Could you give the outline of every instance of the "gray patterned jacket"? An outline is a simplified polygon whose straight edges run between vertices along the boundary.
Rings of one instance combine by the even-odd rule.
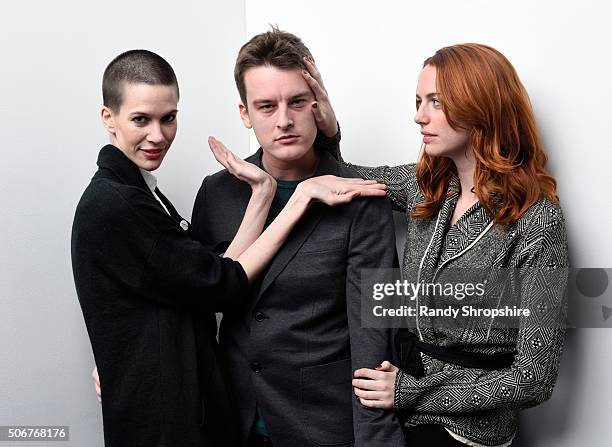
[[[397,375],[395,390],[395,409],[404,413],[406,425],[439,424],[465,438],[487,446],[501,445],[511,440],[516,431],[518,410],[538,404],[550,398],[556,379],[564,338],[563,324],[526,324],[521,320],[515,329],[452,329],[435,326],[435,320],[420,319],[418,332],[422,340],[442,346],[470,346],[472,351],[483,353],[517,352],[510,368],[490,371],[466,368],[437,360],[422,354],[426,375],[419,380],[401,371]],[[404,273],[417,271],[422,264],[421,272],[452,268],[486,269],[517,268],[533,271],[540,269],[565,269],[568,265],[567,244],[564,219],[560,206],[543,199],[537,202],[512,226],[503,228],[492,223],[479,202],[473,206],[451,227],[450,222],[458,195],[458,179],[454,178],[449,185],[449,194],[437,217],[415,219],[408,215],[423,198],[416,181],[416,164],[388,167],[367,168],[346,163],[362,177],[375,179],[388,186],[388,195],[396,209],[404,212],[407,220],[407,237],[402,266]],[[538,310],[544,320],[547,309],[564,309],[566,280],[543,286],[528,274],[521,286],[522,306]]]

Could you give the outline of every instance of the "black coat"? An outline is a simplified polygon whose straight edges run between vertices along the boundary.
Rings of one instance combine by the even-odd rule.
[[[230,312],[243,306],[248,289],[248,279],[239,263],[218,256],[199,242],[192,240],[188,223],[181,218],[168,200],[159,193],[170,214],[169,216],[148,188],[138,168],[116,147],[107,144],[100,152],[97,171],[78,204],[72,231],[72,263],[77,292],[91,342],[101,381],[105,445],[131,447],[232,445],[235,433],[233,412],[216,356],[214,311]]]
[[[259,288],[253,288],[244,311],[234,315],[224,315],[220,334],[221,348],[239,405],[240,433],[244,443],[252,426],[258,403],[274,447],[300,447],[326,445],[399,447],[405,445],[400,425],[393,412],[363,407],[354,397],[351,384],[353,370],[363,367],[372,368],[390,356],[389,330],[362,328],[360,286],[362,268],[392,268],[395,254],[394,231],[389,203],[381,198],[354,200],[351,204],[335,207],[314,204],[298,223],[270,265]],[[205,179],[196,199],[192,216],[194,236],[205,243],[221,246],[232,240],[239,227],[250,196],[250,188],[224,170]],[[353,172],[337,164],[328,153],[322,151],[316,175],[330,174],[354,178]],[[260,164],[261,150],[247,160],[255,164]]]

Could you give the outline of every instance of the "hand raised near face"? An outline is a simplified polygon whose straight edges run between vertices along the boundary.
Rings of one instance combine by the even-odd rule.
[[[225,146],[222,142],[211,136],[208,139],[209,146],[216,160],[226,168],[228,172],[240,180],[249,184],[253,190],[258,189],[264,189],[273,193],[276,188],[276,182],[274,178],[254,164],[244,161]]]
[[[315,101],[310,105],[318,128],[326,137],[332,137],[336,135],[338,131],[338,127],[335,113],[330,102],[327,91],[323,83],[321,75],[312,59],[305,57],[304,62],[307,70],[302,70],[302,74],[312,91],[315,97]]]

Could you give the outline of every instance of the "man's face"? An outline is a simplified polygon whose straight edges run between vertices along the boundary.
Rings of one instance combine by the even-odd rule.
[[[161,164],[176,135],[177,127],[176,121],[178,96],[176,86],[137,84],[125,84],[123,94],[123,101],[118,111],[113,111],[104,106],[101,111],[103,123],[111,136],[111,143],[121,150],[130,160],[140,168],[150,171],[157,169]]]
[[[300,69],[281,69],[270,66],[259,66],[248,69],[244,75],[247,104],[240,103],[240,111],[243,122],[247,128],[253,128],[257,139],[267,156],[272,158],[281,163],[293,162],[301,159],[306,155],[310,155],[317,132],[317,126],[311,110],[311,104],[314,100],[314,95],[303,77]]]

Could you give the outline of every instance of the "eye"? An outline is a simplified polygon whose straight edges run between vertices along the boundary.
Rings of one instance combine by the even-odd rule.
[[[162,120],[165,123],[172,123],[176,121],[176,114],[172,113],[174,114],[169,114],[163,117]]]
[[[268,111],[272,110],[274,106],[271,104],[263,104],[257,109],[264,111]]]
[[[416,109],[418,110],[422,103],[421,99],[416,99],[415,103],[416,105]]]
[[[434,107],[435,108],[439,108],[441,107],[441,103],[440,103],[439,99],[435,98],[433,100],[432,98],[432,103]]]
[[[131,119],[132,121],[133,122],[138,125],[145,125],[148,121],[147,117],[140,115],[136,116],[135,116]]]
[[[291,102],[291,106],[292,105],[299,108],[300,107],[302,107],[306,104],[306,100],[301,98],[300,99],[296,99]]]

